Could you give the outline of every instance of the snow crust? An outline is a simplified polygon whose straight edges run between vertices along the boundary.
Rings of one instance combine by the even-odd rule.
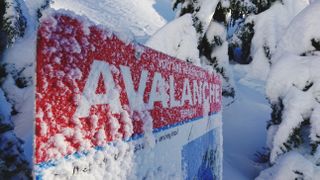
[[[154,8],[155,0],[122,0],[118,1],[108,0],[103,1],[97,0],[56,0],[51,6],[52,8],[57,9],[64,9],[69,10],[75,12],[80,15],[84,15],[97,24],[102,24],[108,28],[123,35],[130,36],[134,37],[138,42],[144,42],[161,27],[166,24],[166,20],[161,16],[157,12]]]
[[[145,45],[149,47],[170,55],[177,58],[187,61],[191,62],[196,65],[200,66],[199,52],[197,48],[197,34],[193,26],[193,22],[191,14],[187,14],[174,20],[167,24],[156,33],[147,41]]]
[[[60,160],[55,163],[60,165],[48,167],[44,171],[42,167],[38,167],[36,171],[41,171],[42,176],[38,176],[39,178],[47,180],[60,179],[69,179],[82,180],[83,178],[94,179],[134,179],[136,178],[134,173],[135,171],[134,159],[132,145],[122,141],[118,141],[103,147],[97,150],[95,149],[88,151],[84,154],[79,153],[75,156],[71,156],[65,159]]]

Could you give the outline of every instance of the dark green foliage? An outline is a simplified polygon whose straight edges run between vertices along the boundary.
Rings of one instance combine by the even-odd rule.
[[[5,120],[3,115],[0,116],[0,135],[1,133],[1,132],[5,132],[13,130],[13,126],[14,126],[12,121],[9,121]]]
[[[27,24],[27,21],[25,17],[22,12],[21,7],[20,1],[16,0],[11,3],[10,3],[6,1],[2,0],[0,1],[4,1],[5,12],[9,11],[8,10],[13,8],[15,12],[14,11],[15,15],[7,17],[3,16],[2,15],[1,20],[2,24],[1,31],[6,33],[7,38],[6,39],[7,43],[5,44],[10,45],[12,45],[18,37],[23,37],[24,35]]]
[[[231,18],[229,24],[230,27],[239,26],[234,34],[232,39],[236,39],[236,41],[232,41],[229,45],[229,49],[228,53],[231,58],[232,59],[242,64],[248,64],[252,61],[252,57],[250,56],[251,52],[251,42],[254,35],[254,22],[247,22],[246,19],[249,15],[258,14],[270,8],[274,2],[278,1],[282,2],[282,0],[251,0],[249,4],[247,1],[239,0],[231,0],[230,3]],[[266,43],[263,48],[266,56],[269,60],[269,64],[271,64],[271,55],[270,48]],[[241,50],[241,58],[233,52]]]
[[[220,2],[219,2],[216,8],[215,12],[213,16],[213,20],[222,24],[226,24],[225,25],[227,24],[226,17],[227,12],[228,14],[229,9],[224,7],[223,8]]]
[[[173,9],[176,10],[180,4],[181,6],[181,8],[179,16],[182,16],[186,14],[187,13],[193,14],[194,12],[198,12],[200,9],[201,8],[196,6],[198,2],[198,0],[174,0]]]
[[[310,144],[311,148],[311,155],[314,155],[315,154],[320,143],[320,142],[314,142]],[[319,138],[320,138],[320,136],[316,136]],[[320,165],[319,163],[318,167]]]
[[[181,6],[181,7],[180,11],[179,16],[182,16],[188,13],[192,15],[193,22],[193,26],[194,26],[198,34],[202,36],[199,37],[199,41],[200,41],[205,31],[205,30],[202,23],[198,17],[197,18],[197,14],[200,10],[200,6],[198,4],[198,0],[176,0],[175,2],[174,0],[173,10],[177,9],[180,4]]]
[[[5,70],[5,65],[4,64],[0,64],[0,86],[2,84],[5,79],[5,78],[7,75],[6,68]]]
[[[320,51],[320,39],[317,39],[313,38],[312,40],[311,38],[312,45],[315,49],[315,51]]]
[[[213,40],[214,41],[210,42],[209,41],[206,35],[205,35],[200,42],[198,46],[199,52],[200,50],[200,55],[206,57],[206,58],[209,62],[209,66],[210,64],[222,77],[227,82],[229,82],[229,78],[225,71],[225,70],[218,62],[217,57],[215,57],[213,53],[215,49],[223,44],[223,41],[221,37],[219,36],[214,36]],[[225,88],[223,89],[222,94],[223,96],[228,97],[233,97],[235,96],[235,92],[234,88],[230,86],[231,87]]]
[[[7,46],[7,42],[8,42],[7,38],[7,34],[4,32],[3,27],[3,22],[2,22],[4,14],[5,14],[5,2],[4,0],[0,0],[0,22],[1,20],[0,27],[0,58],[1,60],[4,51]]]
[[[254,31],[254,24],[253,22],[249,22],[239,26],[235,33],[235,38],[240,40],[240,43],[238,40],[230,42],[229,47],[229,52],[228,52],[231,57],[234,57],[234,51],[236,48],[240,48],[241,50],[241,58],[240,56],[241,61],[237,61],[242,64],[246,64],[250,63],[252,59],[251,58],[250,53],[251,55],[251,42],[253,38],[255,32]]]
[[[16,86],[20,88],[24,88],[29,86],[33,84],[33,82],[32,77],[27,77],[23,74],[26,69],[27,68],[32,65],[24,67],[20,69],[17,69],[14,65],[10,64],[11,65],[5,64],[0,64],[0,86],[1,84],[1,79],[4,80],[7,76],[9,74],[12,76],[15,82]]]
[[[232,12],[231,17],[232,24],[233,22],[234,24],[236,20],[242,19],[247,17],[248,15],[253,14],[258,14],[270,8],[272,4],[276,1],[278,1],[282,2],[282,0],[253,0],[249,1],[252,3],[248,3],[247,1],[239,0],[230,0],[230,11]]]
[[[209,61],[210,65],[212,65],[217,72],[222,75],[222,77],[228,80],[229,80],[225,73],[224,68],[219,65],[216,57],[212,56],[212,54],[215,48],[222,45],[223,41],[220,36],[214,36],[214,40],[211,42],[209,42],[208,38],[205,36],[199,44],[198,48],[200,52],[201,55],[206,57]]]
[[[17,87],[24,88],[32,84],[32,77],[26,77],[24,74],[25,69],[30,67],[27,66],[20,69],[16,69],[14,64],[9,65],[2,62],[2,56],[7,47],[13,46],[16,40],[24,36],[27,26],[27,20],[24,13],[24,1],[16,0],[10,1],[4,0],[0,0],[0,71],[0,89],[10,73],[13,78]],[[11,113],[5,114],[0,109],[0,179],[32,179],[32,173],[30,165],[24,154],[23,146],[24,142],[15,135],[14,129],[14,125],[10,117],[19,113],[15,108],[15,102],[10,102],[10,101],[5,91],[4,94],[6,100],[1,100],[9,102],[12,106]]]
[[[176,10],[177,9],[179,4],[181,4],[186,0],[173,0],[174,4],[173,2],[173,10]]]
[[[15,136],[13,131],[11,130],[5,129],[4,131],[0,132],[0,139],[1,143],[0,150],[0,177],[4,179],[32,179],[31,172],[32,174],[31,169],[28,162],[25,157],[20,155],[23,154],[23,149],[22,147],[23,141]],[[0,124],[1,126],[1,122],[0,120]]]
[[[271,61],[271,53],[270,49],[268,45],[264,44],[263,48],[264,50],[265,56],[267,57],[269,61],[268,60],[270,66],[272,64]]]
[[[283,144],[282,148],[281,146],[280,148],[282,152],[282,153],[286,153],[294,149],[299,147],[299,146],[307,141],[308,141],[308,139],[304,139],[302,134],[304,129],[309,129],[310,127],[309,120],[305,120],[304,122],[299,125],[299,127],[295,128],[294,128],[292,133],[289,137],[287,141],[284,143]]]
[[[241,0],[231,0],[230,2],[230,6],[229,8],[231,12],[231,22],[233,26],[237,20],[242,19],[251,14],[255,12],[256,12],[257,7],[253,5],[255,4],[247,4],[245,1]]]
[[[283,154],[290,151],[295,148],[297,148],[302,144],[309,142],[309,137],[304,137],[303,135],[305,131],[310,131],[310,119],[305,119],[299,126],[293,129],[287,141],[285,143],[284,142],[280,148]],[[272,126],[276,126],[281,124],[282,122],[282,116],[284,108],[284,106],[281,99],[276,103],[271,105],[272,109],[271,118],[267,125],[267,129],[268,129]],[[315,152],[318,144],[319,143],[313,142],[311,144],[311,154]]]
[[[279,101],[275,104],[271,104],[272,111],[271,115],[271,119],[268,123],[267,128],[268,130],[270,126],[275,125],[279,125],[282,121],[282,114],[284,107],[284,105],[281,99],[279,99]]]
[[[292,171],[297,175],[294,180],[304,180],[305,178],[304,173],[297,170]]]
[[[301,90],[305,92],[307,91],[312,87],[314,83],[309,81],[307,81],[305,87]]]
[[[180,16],[183,16],[184,14],[191,13],[191,15],[194,11],[194,6],[193,8],[192,4],[188,4],[187,6],[182,8],[180,14]]]
[[[193,26],[195,27],[197,33],[199,34],[203,34],[204,33],[204,29],[202,24],[200,20],[199,21],[198,17],[193,17],[193,22],[194,22]]]
[[[6,10],[5,5],[5,0],[0,0],[0,16],[2,20],[5,13],[5,8]],[[1,28],[2,27],[2,23],[0,23]]]
[[[277,1],[283,2],[281,1],[283,0],[252,0],[252,3],[256,6],[256,10],[255,13],[258,14],[270,8],[273,3]]]
[[[301,54],[301,56],[314,56],[317,51],[320,51],[320,39],[316,39],[314,38],[312,39],[311,40],[311,45],[313,46],[314,50],[310,50]]]
[[[255,157],[254,161],[261,164],[268,163],[270,159],[270,149],[266,147],[264,147],[261,151],[257,151],[254,155]]]
[[[28,179],[32,179],[32,173],[30,165],[26,158],[24,154],[23,146],[24,142],[14,134],[14,124],[11,119],[10,114],[1,114],[6,112],[0,111],[0,179],[23,179],[21,180]],[[7,102],[1,102],[2,104]]]
[[[51,0],[44,0],[44,2],[43,3],[37,11],[37,15],[38,19],[42,17],[42,12],[43,10],[48,8],[49,7],[51,2],[53,1]]]
[[[208,38],[205,36],[200,42],[198,46],[198,48],[200,52],[200,54],[204,56],[208,59],[210,60],[211,59],[211,55],[213,51],[217,46],[221,46],[223,42],[223,40],[218,36],[214,36],[214,40],[211,42],[209,42]],[[212,63],[213,63],[213,60],[209,61]]]
[[[304,142],[303,138],[302,137],[301,131],[302,127],[300,126],[299,128],[295,128],[294,127],[293,132],[289,138],[288,142],[286,143],[288,146],[296,148]],[[291,150],[291,148],[288,148],[288,150]]]

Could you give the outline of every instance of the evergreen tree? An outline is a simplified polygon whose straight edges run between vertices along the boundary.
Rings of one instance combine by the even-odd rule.
[[[271,70],[267,82],[266,89],[266,93],[271,105],[272,110],[271,117],[267,127],[268,132],[267,145],[270,150],[268,160],[270,167],[260,173],[258,179],[276,179],[290,175],[290,179],[318,179],[320,171],[319,169],[320,141],[320,93],[319,69],[320,65],[319,61],[320,55],[320,38],[319,33],[320,27],[320,23],[314,15],[319,14],[320,2],[316,2],[313,4],[307,4],[306,8],[295,17],[290,23],[278,44],[276,53],[272,59],[277,56],[277,63],[271,65]],[[302,34],[300,32],[308,32]],[[302,76],[303,72],[307,72]],[[290,47],[293,43],[295,45]]]
[[[274,2],[278,1],[282,2],[282,0],[252,0],[248,1],[236,0],[230,0],[230,10],[231,14],[230,21],[228,27],[231,28],[236,27],[236,30],[230,40],[229,49],[228,53],[231,59],[239,63],[244,64],[248,64],[252,61],[251,52],[251,46],[252,40],[255,34],[254,29],[255,24],[253,20],[248,20],[248,17],[259,14],[269,9]],[[270,47],[266,45],[264,47],[265,54],[268,59],[271,59],[270,51]]]
[[[226,15],[228,11],[224,5],[227,4],[227,0],[216,1],[212,1],[207,4],[202,0],[174,0],[173,9],[177,11],[178,17],[188,13],[192,14],[193,20],[193,25],[196,30],[198,37],[198,44],[199,56],[203,63],[211,65],[223,78],[223,96],[228,97],[234,97],[235,93],[233,86],[231,84],[230,75],[231,75],[228,69],[229,64],[228,63],[229,59],[228,56],[222,57],[218,51],[224,51],[224,45],[226,45],[226,34],[225,30],[226,22]],[[211,7],[210,11],[206,11],[206,16],[204,16],[204,11],[202,10],[209,7]],[[209,14],[213,14],[211,19],[203,18],[211,15]],[[227,49],[225,53],[227,56]]]
[[[1,0],[0,5],[1,3],[1,24],[0,26],[3,36],[7,36],[4,39],[4,43],[8,45],[12,45],[15,41],[17,38],[21,37],[25,34],[25,30],[27,25],[27,22],[25,17],[22,12],[21,6],[22,6],[24,2],[23,1],[15,0]]]
[[[36,12],[31,16],[35,17],[28,17],[30,16],[24,1],[20,0],[0,0],[0,75],[0,177],[6,179],[31,179],[31,167],[24,154],[23,145],[23,141],[15,135],[14,129],[15,125],[12,121],[12,117],[18,113],[15,106],[15,101],[8,98],[8,93],[12,92],[5,91],[4,82],[8,80],[10,75],[14,80],[17,88],[22,89],[29,87],[33,84],[32,77],[24,75],[24,71],[28,68],[32,68],[33,64],[17,68],[16,63],[4,62],[3,55],[7,48],[14,47],[17,39],[22,39],[26,34],[28,28],[35,28],[27,22],[28,18],[37,19],[41,17],[41,11],[49,6],[51,0],[43,0]],[[11,107],[9,109],[5,107]]]
[[[11,120],[11,112],[4,112],[5,106],[12,107],[8,103],[2,90],[0,88],[0,104],[1,106],[0,117],[0,177],[7,179],[11,179],[15,178],[20,179],[31,179],[31,168],[23,153],[23,141],[16,136],[13,130],[15,126]],[[27,24],[26,19],[22,12],[21,7],[22,2],[18,1],[10,1],[0,0],[0,40],[0,59],[2,59],[2,56],[6,48],[13,45],[17,38],[21,37],[24,35]],[[7,73],[4,65],[0,60],[0,86],[1,86],[6,77]]]

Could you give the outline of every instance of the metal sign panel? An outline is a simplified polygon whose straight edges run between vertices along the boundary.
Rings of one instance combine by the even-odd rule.
[[[207,177],[220,178],[221,174],[221,112],[221,81],[219,76],[201,68],[140,45],[130,42],[113,34],[104,28],[90,24],[89,20],[63,13],[56,12],[42,20],[38,33],[36,79],[36,125],[34,157],[36,179],[46,179],[52,176],[60,178],[85,177],[100,179],[107,179],[115,174],[119,177],[154,178],[159,179],[172,177],[189,179]]]

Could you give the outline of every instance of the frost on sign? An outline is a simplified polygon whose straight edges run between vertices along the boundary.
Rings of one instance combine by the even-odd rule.
[[[38,34],[37,63],[36,110],[35,164],[41,165],[61,159],[68,159],[69,155],[100,149],[113,141],[131,142],[142,137],[146,138],[147,142],[134,144],[134,152],[144,149],[147,143],[152,149],[167,148],[158,144],[162,142],[183,136],[183,129],[177,130],[173,128],[186,124],[190,124],[204,117],[208,117],[219,112],[221,108],[221,82],[218,76],[192,65],[143,46],[131,43],[126,43],[102,28],[84,22],[78,18],[56,13],[43,19]],[[200,133],[195,131],[194,139],[211,130],[213,126],[208,124],[209,118]],[[183,148],[192,138],[182,140],[180,156]],[[72,174],[79,171],[80,167],[76,166],[72,170],[66,171]],[[172,131],[160,136],[152,135],[156,133],[160,134],[171,129]],[[91,162],[85,172],[93,171]]]

